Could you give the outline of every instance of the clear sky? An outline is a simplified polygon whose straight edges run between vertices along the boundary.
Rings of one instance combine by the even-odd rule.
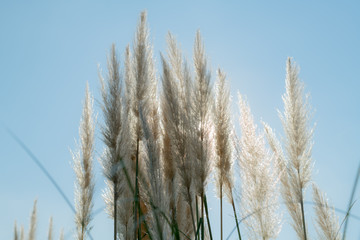
[[[6,131],[6,126],[19,136],[49,171],[71,201],[73,200],[74,175],[72,170],[70,149],[76,149],[75,141],[78,137],[78,129],[86,81],[95,97],[95,109],[99,114],[100,121],[99,94],[100,85],[97,75],[97,64],[106,70],[106,56],[112,43],[116,43],[121,57],[127,44],[132,43],[139,14],[142,10],[147,9],[155,57],[159,63],[159,55],[166,47],[166,35],[169,30],[176,36],[187,56],[192,58],[192,46],[197,28],[201,31],[213,73],[219,66],[226,72],[231,84],[235,125],[238,126],[237,90],[246,95],[258,125],[261,120],[268,122],[279,134],[283,133],[277,111],[283,109],[281,96],[284,92],[285,67],[286,57],[291,56],[301,66],[300,77],[305,83],[306,92],[311,94],[310,102],[313,110],[312,123],[316,123],[313,153],[314,164],[313,179],[327,195],[333,205],[341,209],[346,209],[357,167],[360,161],[360,94],[359,63],[360,49],[360,5],[355,1],[232,1],[184,1],[97,1],[1,1],[0,8],[0,224],[0,239],[11,239],[15,219],[27,229],[34,199],[38,199],[38,239],[45,239],[50,215],[54,218],[55,236],[63,226],[68,239],[72,239],[71,232],[74,228],[73,214],[52,184],[28,156]],[[112,239],[112,224],[104,212],[94,216],[92,234],[95,239]],[[219,236],[219,203],[210,184],[208,193],[210,200],[210,214],[215,236]],[[98,161],[95,165],[96,175],[95,210],[104,206],[101,196],[104,181]],[[359,239],[360,233],[358,220],[351,218],[348,239]],[[231,215],[230,207],[226,205],[224,233],[226,237],[234,225]],[[295,234],[286,221],[279,239],[295,239]],[[311,205],[306,205],[306,211],[309,215],[308,222],[312,237],[316,238]],[[96,131],[96,159],[102,151],[101,135]],[[360,202],[353,207],[354,214],[360,215]],[[311,192],[309,188],[306,193],[307,200],[311,201]],[[289,218],[285,212],[284,218],[287,222]],[[354,198],[359,199],[359,190]],[[345,215],[339,214],[341,221]]]

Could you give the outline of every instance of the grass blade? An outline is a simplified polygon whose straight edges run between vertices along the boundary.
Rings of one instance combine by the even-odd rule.
[[[341,239],[345,240],[346,238],[346,234],[348,222],[348,217],[347,217],[350,213],[351,209],[353,205],[353,200],[357,186],[359,180],[360,172],[360,163],[359,165],[355,179],[352,191],[348,205],[347,213],[346,214],[344,226],[343,233],[343,238]]]

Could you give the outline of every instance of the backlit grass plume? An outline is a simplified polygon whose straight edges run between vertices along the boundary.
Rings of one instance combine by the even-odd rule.
[[[147,187],[142,189],[143,193],[143,198],[149,212],[146,220],[147,220],[151,223],[150,228],[153,237],[160,240],[169,239],[171,235],[170,228],[166,223],[164,218],[161,213],[165,213],[167,209],[168,199],[167,195],[164,191],[163,182],[163,171],[160,160],[161,148],[161,140],[153,132],[151,126],[151,122],[152,114],[147,113],[141,107],[139,112],[140,116],[140,119],[142,123],[143,135],[143,146],[145,153],[143,157],[146,173],[145,179],[146,183],[141,183]],[[150,120],[145,119],[145,115],[149,116]]]
[[[312,139],[313,130],[308,128],[310,115],[307,100],[307,96],[303,96],[303,84],[298,77],[298,69],[289,57],[286,66],[286,78],[285,82],[286,92],[283,97],[284,107],[284,113],[280,115],[286,136],[284,145],[286,151],[284,152],[280,143],[277,139],[272,129],[265,123],[265,130],[270,146],[274,152],[276,160],[276,164],[281,181],[281,193],[293,222],[292,225],[297,234],[298,238],[302,240],[307,240],[307,235],[304,205],[304,192],[311,178],[312,165],[311,161]]]
[[[165,133],[164,140],[166,136],[170,140],[168,145],[170,148],[171,158],[164,158],[165,178],[172,178],[172,182],[167,186],[174,192],[170,192],[170,206],[174,209],[169,213],[174,223],[175,218],[191,220],[192,230],[193,235],[196,231],[195,222],[192,203],[194,199],[192,195],[193,177],[192,169],[193,163],[189,152],[191,141],[190,122],[189,115],[190,103],[187,98],[190,89],[184,84],[180,83],[190,81],[189,73],[186,66],[182,66],[182,60],[176,61],[181,64],[176,66],[181,70],[176,76],[176,68],[170,66],[166,60],[162,56],[162,64],[163,68],[162,77],[162,109]],[[181,199],[185,201],[190,212],[191,218],[183,218],[186,206],[182,204]],[[170,39],[169,48],[175,48],[174,41]],[[177,182],[179,182],[179,188],[175,189]],[[183,208],[177,208],[177,206],[183,206]],[[170,54],[171,58],[176,57]],[[180,220],[179,225],[182,225]]]
[[[20,229],[20,238],[18,239],[23,240],[25,239],[25,236],[24,229],[23,224]]]
[[[111,51],[108,60],[108,74],[106,82],[100,73],[99,75],[102,87],[102,96],[103,102],[102,107],[105,123],[102,128],[103,140],[106,147],[104,154],[101,161],[103,166],[103,172],[107,179],[107,186],[112,189],[105,191],[104,199],[107,204],[107,209],[109,209],[109,214],[114,220],[114,240],[117,240],[117,234],[118,224],[117,215],[118,207],[117,203],[120,192],[120,186],[122,178],[123,156],[121,144],[123,140],[120,136],[123,125],[122,112],[123,111],[121,93],[121,81],[119,65],[119,61],[116,54],[115,45],[112,45]]]
[[[60,232],[60,235],[59,240],[64,240],[64,232],[63,228]]]
[[[193,55],[194,62],[195,74],[193,98],[193,124],[195,132],[194,136],[193,147],[195,161],[194,170],[195,189],[196,195],[201,199],[201,208],[200,213],[202,221],[204,221],[204,201],[206,201],[206,196],[205,189],[207,185],[212,164],[212,160],[214,155],[213,142],[213,128],[212,109],[214,101],[212,91],[212,87],[210,82],[211,78],[211,74],[208,68],[207,60],[203,43],[199,31],[198,31],[196,35],[194,46],[194,57]],[[201,226],[201,237],[203,240],[205,234],[204,227],[204,223]]]
[[[240,123],[241,130],[240,147],[240,171],[242,189],[241,200],[241,204],[244,216],[248,216],[245,221],[248,231],[248,239],[276,239],[280,231],[280,222],[281,218],[277,212],[279,206],[278,201],[277,180],[278,176],[273,167],[273,155],[266,149],[264,135],[257,133],[257,127],[254,123],[250,108],[247,103],[239,93]]]
[[[75,206],[76,210],[75,217],[76,228],[77,230],[76,237],[78,240],[82,240],[86,239],[86,234],[90,227],[89,225],[92,218],[91,212],[93,207],[94,180],[93,171],[93,157],[94,135],[93,111],[92,109],[93,101],[89,91],[89,88],[87,84],[86,89],[83,110],[79,133],[80,135],[80,151],[73,155],[74,163],[74,170],[76,175],[75,198]]]
[[[131,159],[133,160],[132,177],[135,183],[135,190],[134,197],[136,205],[134,209],[134,234],[141,237],[144,233],[140,219],[140,212],[146,212],[144,205],[140,198],[143,193],[140,193],[140,173],[143,166],[143,161],[141,158],[141,148],[143,137],[143,133],[139,110],[140,108],[147,109],[149,114],[155,114],[152,119],[154,124],[152,125],[155,135],[159,133],[158,120],[156,117],[157,106],[154,105],[154,98],[156,98],[156,79],[152,51],[152,47],[149,42],[149,31],[146,18],[146,13],[145,11],[140,14],[140,20],[138,24],[133,46],[132,69],[133,84],[131,84],[132,89],[128,91],[131,95],[127,96],[132,99],[128,101],[133,104],[130,107],[134,118],[128,120],[134,122],[130,124],[135,128],[128,128],[133,132],[128,135],[134,139],[129,139],[133,143],[130,149],[132,155]],[[144,209],[140,209],[141,206]]]
[[[14,240],[19,240],[18,232],[17,225],[16,221],[15,220],[14,229]]]
[[[34,203],[32,212],[30,220],[30,225],[28,235],[28,240],[35,240],[36,238],[37,221],[37,200],[35,200]]]
[[[287,172],[289,180],[288,186],[286,186],[288,194],[292,196],[292,200],[296,204],[288,203],[288,209],[294,222],[293,225],[300,239],[307,240],[307,235],[304,205],[304,192],[311,178],[312,166],[311,156],[312,146],[312,140],[313,130],[309,128],[309,119],[310,117],[309,108],[307,104],[307,96],[304,100],[303,89],[303,84],[298,77],[298,68],[288,57],[286,68],[286,92],[283,97],[284,107],[284,112],[281,116],[283,126],[286,137],[285,144],[286,153],[288,163],[287,166]]]
[[[335,211],[333,207],[329,206],[328,201],[325,194],[321,192],[317,186],[313,183],[313,198],[315,203],[314,208],[316,215],[316,221],[317,225],[316,229],[320,240],[325,240],[329,239],[336,240],[340,240],[341,238],[340,227],[338,222],[338,218],[335,214]]]
[[[233,197],[232,193],[233,185],[233,152],[234,150],[232,138],[233,138],[232,129],[231,117],[230,110],[230,94],[229,89],[226,83],[226,75],[219,68],[218,73],[218,81],[216,87],[217,87],[215,109],[214,119],[215,131],[216,140],[215,141],[216,159],[215,164],[217,172],[216,175],[216,182],[218,195],[220,196],[220,211],[221,239],[223,239],[223,223],[222,209],[223,192],[227,196],[228,200],[232,205],[233,201]]]
[[[192,236],[195,232],[195,226],[193,208],[193,198],[191,190],[193,184],[191,167],[192,161],[188,150],[190,145],[191,132],[190,128],[191,102],[191,88],[189,87],[191,80],[187,66],[180,49],[174,37],[169,33],[167,37],[168,49],[167,47],[168,63],[162,55],[163,68],[162,83],[163,89],[161,101],[163,120],[163,127],[164,131],[163,138],[164,142],[163,147],[164,176],[165,184],[169,197],[169,217],[174,228],[178,228],[188,236]]]
[[[54,218],[50,217],[49,224],[48,236],[48,240],[53,240],[53,219]]]
[[[202,197],[204,195],[208,177],[210,172],[212,153],[212,141],[211,136],[213,128],[211,114],[213,99],[212,90],[210,81],[211,77],[210,71],[208,70],[207,61],[205,54],[204,46],[199,32],[197,32],[194,47],[194,57],[195,75],[193,99],[194,105],[194,122],[196,134],[194,141],[194,148],[196,160],[195,163],[195,168],[196,173],[195,178],[195,188],[198,195]]]
[[[297,67],[289,57],[286,66],[286,91],[283,97],[284,111],[280,116],[285,134],[284,141],[280,142],[271,128],[264,122],[264,133],[257,128],[248,103],[239,95],[241,137],[238,141],[231,119],[230,92],[225,73],[219,69],[217,73],[216,92],[212,88],[210,68],[199,30],[196,34],[193,52],[193,69],[188,63],[174,37],[168,33],[166,56],[160,54],[161,72],[157,73],[147,22],[146,12],[141,12],[133,43],[125,48],[123,70],[114,44],[111,48],[107,60],[107,73],[104,78],[100,71],[102,120],[101,130],[104,149],[101,159],[106,186],[103,195],[108,215],[113,219],[113,240],[198,240],[213,239],[207,202],[207,184],[215,177],[217,194],[220,198],[220,239],[223,240],[223,199],[225,195],[233,209],[238,236],[241,240],[240,225],[247,230],[247,239],[262,240],[276,239],[281,229],[281,216],[278,212],[278,195],[281,194],[290,216],[292,225],[299,240],[308,240],[307,223],[305,219],[304,196],[312,175],[312,129],[309,125],[310,115],[306,97],[303,92],[303,83],[299,80]],[[87,85],[80,126],[80,150],[73,155],[76,178],[75,188],[75,209],[52,177],[24,144],[10,131],[11,135],[31,157],[52,182],[75,214],[76,238],[80,240],[90,237],[94,188],[93,164],[94,136],[93,101]],[[338,221],[324,194],[314,185],[313,190],[317,229],[320,239],[340,240]],[[36,240],[36,200],[31,217],[29,232],[24,233],[24,228],[14,224],[14,240]],[[241,187],[240,216],[238,220],[233,196],[236,175],[240,175]],[[233,172],[234,157],[239,159],[239,171]],[[51,217],[47,239],[53,239],[52,221]],[[62,231],[59,239],[65,239]],[[265,134],[268,141],[268,147],[264,138]],[[357,177],[353,193],[356,189]]]

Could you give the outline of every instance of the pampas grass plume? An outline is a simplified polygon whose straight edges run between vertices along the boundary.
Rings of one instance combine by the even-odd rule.
[[[273,168],[273,157],[266,148],[263,134],[257,134],[257,127],[254,123],[250,108],[247,103],[239,93],[240,121],[241,132],[240,147],[240,160],[239,164],[241,169],[242,191],[241,203],[244,215],[249,217],[245,220],[248,230],[249,239],[275,239],[278,235],[280,231],[280,222],[281,218],[277,211],[279,205],[277,191],[277,173]]]
[[[28,236],[28,240],[35,240],[36,235],[37,221],[37,200],[35,200],[34,203],[32,212],[30,220],[30,226]]]
[[[49,224],[48,236],[48,240],[53,240],[53,219],[54,218],[50,217]]]
[[[89,229],[89,225],[92,217],[91,213],[93,206],[94,179],[93,174],[93,156],[94,134],[94,128],[92,108],[93,102],[92,98],[90,94],[88,85],[87,83],[82,116],[79,133],[80,133],[80,151],[74,155],[74,170],[76,174],[76,188],[75,199],[76,197],[75,205],[76,209],[75,220],[77,231],[77,239],[82,240],[86,239],[86,233]]]
[[[329,206],[328,201],[325,194],[320,191],[316,184],[313,184],[313,198],[315,203],[314,208],[316,215],[316,221],[317,225],[318,225],[316,229],[320,240],[325,240],[329,239],[334,240],[340,240],[341,238],[340,227],[338,222],[338,218],[335,213],[334,207]]]

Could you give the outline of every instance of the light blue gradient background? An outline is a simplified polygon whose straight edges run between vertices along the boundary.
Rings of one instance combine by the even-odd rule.
[[[346,209],[354,178],[360,159],[360,94],[359,63],[360,49],[360,5],[355,1],[256,1],[163,1],[139,1],[135,3],[115,1],[63,1],[37,1],[33,3],[29,1],[1,1],[0,6],[0,175],[0,239],[12,239],[15,219],[28,230],[30,214],[34,199],[38,198],[38,239],[46,239],[49,217],[54,216],[54,227],[56,239],[63,226],[69,240],[74,227],[73,214],[50,182],[6,131],[6,126],[16,133],[35,154],[63,189],[68,197],[73,201],[74,175],[71,166],[71,156],[69,149],[76,149],[75,141],[78,137],[78,129],[86,80],[95,98],[95,109],[101,122],[99,90],[100,86],[97,74],[97,63],[106,71],[106,55],[111,44],[115,41],[122,59],[125,46],[132,42],[140,11],[147,10],[155,56],[158,64],[160,51],[164,52],[166,45],[166,35],[169,30],[177,37],[187,57],[192,58],[192,46],[196,30],[201,30],[214,77],[217,66],[223,68],[231,82],[235,125],[238,127],[237,90],[246,95],[258,125],[262,119],[275,128],[279,134],[283,133],[276,109],[283,109],[281,96],[284,92],[285,64],[287,56],[292,56],[301,68],[300,76],[311,96],[310,102],[313,109],[313,123],[317,124],[315,129],[313,154],[314,164],[313,178],[337,208]],[[92,233],[95,239],[112,239],[112,224],[104,212],[94,217]],[[209,185],[208,191],[211,221],[215,238],[219,240],[219,202],[213,190],[213,185]],[[95,161],[96,180],[95,199],[95,210],[104,205],[101,197],[104,181],[98,161]],[[234,225],[231,208],[225,203],[224,236],[229,233]],[[350,223],[348,239],[360,239],[359,221],[352,219]],[[316,238],[312,206],[306,205],[307,219],[312,238]],[[286,222],[278,239],[295,239],[294,232]],[[98,124],[96,138],[96,160],[103,150]],[[360,215],[360,209],[358,201],[353,208],[354,213]],[[311,201],[311,188],[306,191],[306,198]],[[284,213],[284,219],[289,222],[288,214]],[[359,190],[354,198],[359,199]]]

